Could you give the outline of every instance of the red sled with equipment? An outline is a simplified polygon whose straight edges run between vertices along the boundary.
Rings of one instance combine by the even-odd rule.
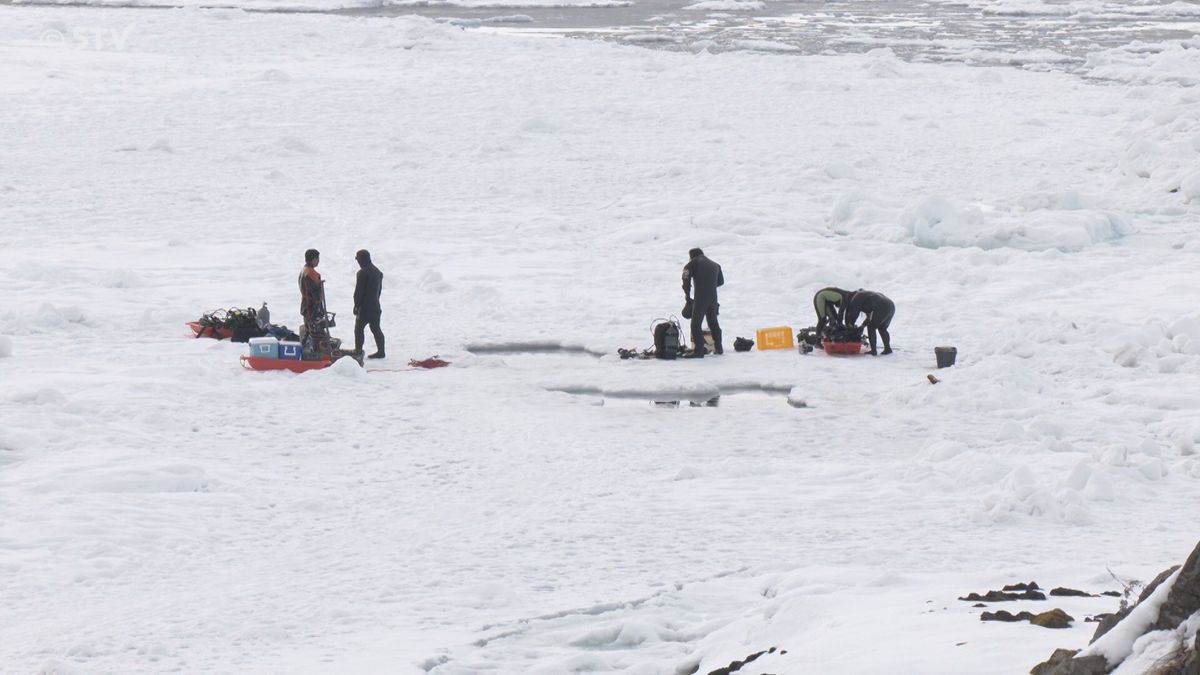
[[[849,355],[860,354],[863,346],[862,341],[846,342],[836,342],[828,340],[824,340],[821,345],[826,353],[832,355]]]
[[[333,364],[334,360],[296,360],[242,355],[240,364],[246,369],[258,371],[287,370],[296,373],[325,368]]]
[[[196,338],[231,339],[234,334],[234,329],[203,324],[199,321],[186,322]]]
[[[272,337],[258,337],[248,340],[250,354],[241,356],[241,363],[244,368],[257,371],[286,370],[297,373],[328,367],[341,358],[350,357],[362,366],[362,357],[360,352],[348,352],[340,350],[340,341],[330,340],[334,344],[332,350],[322,353],[304,349],[300,342],[280,341]]]

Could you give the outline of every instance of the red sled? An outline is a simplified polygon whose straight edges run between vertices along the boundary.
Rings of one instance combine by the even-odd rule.
[[[232,338],[234,330],[226,328],[215,328],[211,326],[202,325],[199,321],[193,321],[187,323],[196,338],[228,339]]]
[[[248,356],[244,355],[240,357],[242,366],[247,369],[256,371],[287,370],[298,373],[325,368],[333,364],[333,360],[311,360],[277,359]]]
[[[825,340],[821,343],[826,354],[837,355],[851,355],[861,353],[862,343],[857,341],[853,342],[836,342]]]

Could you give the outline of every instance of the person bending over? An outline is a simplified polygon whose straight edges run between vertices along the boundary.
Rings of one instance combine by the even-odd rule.
[[[835,287],[826,287],[817,292],[813,299],[814,306],[818,320],[817,327],[817,335],[823,337],[826,326],[833,323],[842,313],[845,300],[851,292]]]
[[[864,326],[868,331],[870,350],[871,355],[877,355],[876,344],[876,332],[882,337],[883,345],[883,355],[891,354],[889,327],[895,311],[894,303],[888,298],[880,293],[860,290],[850,294],[845,302],[844,317],[846,326],[855,325],[860,313],[865,314]]]

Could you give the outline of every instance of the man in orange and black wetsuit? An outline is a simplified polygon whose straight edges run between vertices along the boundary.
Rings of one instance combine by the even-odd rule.
[[[305,265],[300,274],[298,280],[301,297],[301,313],[303,318],[306,337],[312,337],[312,350],[319,352],[328,351],[328,330],[323,282],[320,275],[315,269],[319,263],[319,252],[315,249],[308,249],[305,253]]]

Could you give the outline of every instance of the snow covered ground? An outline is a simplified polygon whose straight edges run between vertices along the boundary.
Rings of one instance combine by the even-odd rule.
[[[1086,77],[1006,68],[904,63],[887,50],[838,57],[661,52],[601,43],[471,33],[425,20],[261,15],[232,10],[157,11],[0,7],[0,574],[0,670],[20,672],[241,671],[358,672],[705,672],[773,646],[747,673],[1022,673],[1057,646],[1082,647],[1092,630],[1082,617],[1115,607],[1115,599],[1052,601],[1080,620],[1068,631],[983,622],[958,596],[1021,580],[1102,590],[1118,587],[1107,571],[1144,580],[1187,555],[1198,534],[1189,519],[1200,496],[1200,314],[1195,301],[1200,255],[1200,43],[1139,44],[1089,55]],[[701,246],[725,268],[721,318],[729,341],[763,326],[812,324],[811,293],[826,284],[877,289],[897,300],[894,356],[875,359],[760,351],[692,362],[620,362],[615,348],[648,346],[650,320],[680,309],[679,271],[688,247]],[[297,325],[295,278],[307,247],[319,247],[332,307],[347,339],[355,250],[367,246],[384,272],[389,362],[296,375],[241,371],[242,345],[188,339],[183,323],[213,308],[269,303],[276,321]],[[541,341],[580,345],[608,355],[471,353],[465,346]],[[934,345],[957,345],[960,364],[929,384]],[[436,372],[404,371],[406,359],[437,354],[454,364]],[[687,405],[721,391],[719,407]]]

